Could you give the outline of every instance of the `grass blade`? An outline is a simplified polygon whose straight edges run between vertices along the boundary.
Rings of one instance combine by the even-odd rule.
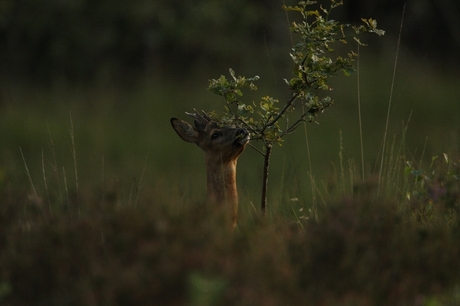
[[[392,80],[389,100],[386,120],[384,132],[381,161],[380,164],[380,170],[378,180],[377,197],[380,194],[381,182],[384,161],[385,155],[386,142],[390,116],[394,87],[396,71],[399,55],[400,46],[402,30],[404,19],[406,5],[404,3],[403,9],[400,26],[399,36],[398,36],[396,52]]]
[[[38,200],[38,196],[33,182],[31,176],[29,169],[27,164],[21,147],[19,147],[20,152],[23,160],[27,175],[28,175],[29,181],[31,185],[32,190],[36,200],[37,198]]]

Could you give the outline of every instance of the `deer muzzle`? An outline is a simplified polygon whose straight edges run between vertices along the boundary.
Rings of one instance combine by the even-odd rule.
[[[234,142],[234,145],[242,146],[247,144],[250,138],[250,134],[249,133],[246,129],[240,128],[236,131],[236,138]]]

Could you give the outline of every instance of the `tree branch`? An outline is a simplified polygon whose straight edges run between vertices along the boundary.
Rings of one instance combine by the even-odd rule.
[[[263,156],[265,156],[265,153],[264,153],[256,147],[250,143],[247,144]]]
[[[263,134],[266,129],[271,126],[275,124],[284,114],[292,105],[293,103],[297,98],[300,94],[299,92],[294,92],[291,96],[291,97],[286,103],[282,110],[270,121],[265,124],[260,134]]]
[[[301,123],[307,121],[303,118],[305,118],[309,112],[308,111],[303,114],[302,115],[294,124],[287,128],[286,129],[281,136],[282,137],[293,132],[300,124]]]
[[[272,146],[271,144],[267,144],[266,147],[266,151],[264,155],[264,159],[263,180],[262,193],[261,206],[261,210],[263,215],[265,215],[267,204],[267,199],[268,179],[268,174],[270,158],[271,154]]]

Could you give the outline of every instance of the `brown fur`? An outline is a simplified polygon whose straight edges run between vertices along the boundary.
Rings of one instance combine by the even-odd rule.
[[[181,138],[185,141],[197,144],[205,153],[207,180],[207,202],[229,210],[230,221],[235,228],[238,214],[238,195],[236,181],[236,175],[237,159],[244,150],[249,140],[249,135],[246,130],[233,126],[228,126],[220,127],[203,112],[203,115],[191,114],[195,119],[195,126],[176,118],[171,118],[171,123],[174,129]]]

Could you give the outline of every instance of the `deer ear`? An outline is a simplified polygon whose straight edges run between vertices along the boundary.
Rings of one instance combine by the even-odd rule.
[[[187,122],[184,121],[176,118],[171,118],[171,122],[172,126],[176,132],[184,141],[193,143],[197,143],[198,141],[199,136],[199,132]]]

